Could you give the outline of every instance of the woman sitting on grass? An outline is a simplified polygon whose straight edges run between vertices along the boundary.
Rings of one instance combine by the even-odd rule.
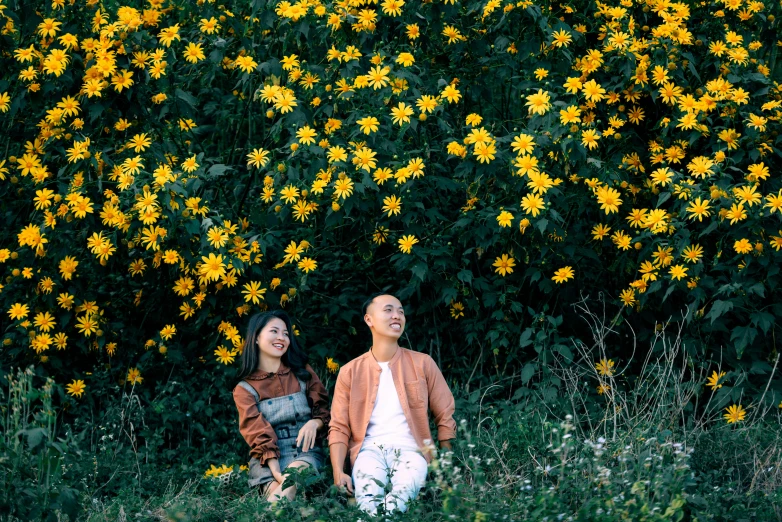
[[[296,492],[296,485],[281,489],[286,477],[283,472],[289,468],[313,467],[316,471],[322,466],[324,457],[319,440],[325,436],[330,418],[327,390],[307,362],[307,354],[296,342],[289,317],[284,311],[273,311],[255,315],[250,319],[241,359],[240,381],[232,392],[239,415],[239,430],[250,447],[249,487],[259,487],[259,492],[273,503],[284,497],[292,500]]]

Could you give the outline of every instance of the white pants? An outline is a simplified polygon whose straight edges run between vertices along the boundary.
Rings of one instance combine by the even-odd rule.
[[[382,450],[376,443],[369,443],[362,446],[353,467],[352,476],[357,506],[371,515],[377,514],[378,507],[382,504],[387,512],[397,509],[402,512],[406,511],[408,501],[415,498],[425,481],[427,472],[427,462],[421,453],[416,450],[383,445]],[[390,480],[392,490],[386,495],[383,490]]]

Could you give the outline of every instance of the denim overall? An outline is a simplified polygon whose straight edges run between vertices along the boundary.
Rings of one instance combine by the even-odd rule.
[[[271,424],[277,437],[277,443],[280,454],[279,461],[280,469],[283,473],[288,465],[297,460],[306,462],[316,471],[322,468],[324,456],[317,440],[315,447],[304,453],[296,444],[296,439],[301,428],[312,418],[311,411],[305,392],[306,386],[302,379],[297,379],[300,385],[300,389],[297,393],[261,401],[257,392],[247,381],[243,381],[238,384],[251,393],[255,399],[259,413]],[[249,475],[248,486],[255,487],[275,480],[269,467],[261,465],[259,459],[252,457],[249,464]]]

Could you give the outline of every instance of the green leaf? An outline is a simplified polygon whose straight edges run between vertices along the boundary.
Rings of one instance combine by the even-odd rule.
[[[177,88],[175,92],[176,97],[184,102],[194,110],[198,109],[197,108],[198,100],[191,94],[186,92],[181,89]]]
[[[411,269],[414,275],[422,281],[424,281],[428,270],[427,263],[419,262],[414,265]]]
[[[709,318],[711,318],[711,324],[713,324],[715,320],[721,316],[725,313],[733,309],[733,301],[728,301],[716,300],[713,304],[707,316]]]
[[[741,358],[746,347],[753,342],[757,334],[757,329],[750,327],[741,327],[741,326],[733,329],[731,336],[731,341],[735,341],[735,346],[737,358]]]
[[[215,164],[210,167],[207,172],[207,175],[210,179],[219,177],[223,175],[228,171],[235,170],[231,167],[223,164]]]
[[[536,365],[533,363],[527,363],[523,368],[521,373],[521,377],[522,383],[526,385],[530,380],[535,373],[536,369]]]

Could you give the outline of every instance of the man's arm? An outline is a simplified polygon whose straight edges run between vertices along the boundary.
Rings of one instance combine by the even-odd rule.
[[[428,389],[429,401],[429,408],[433,415],[434,421],[438,428],[438,440],[443,449],[450,450],[451,448],[450,440],[455,438],[456,434],[456,423],[453,417],[455,410],[455,400],[440,370],[437,365],[431,357],[427,357],[427,363],[425,366],[425,371]]]
[[[347,445],[342,443],[335,443],[329,446],[330,452],[330,458],[333,470],[334,485],[340,488],[344,487],[348,493],[353,494],[353,486],[351,477],[348,474],[344,473],[344,463],[347,453]]]
[[[343,471],[351,433],[349,419],[350,384],[349,377],[343,366],[337,377],[332,404],[328,438],[331,462],[333,471],[334,484],[339,487],[343,486],[352,494],[353,490],[351,478]]]

